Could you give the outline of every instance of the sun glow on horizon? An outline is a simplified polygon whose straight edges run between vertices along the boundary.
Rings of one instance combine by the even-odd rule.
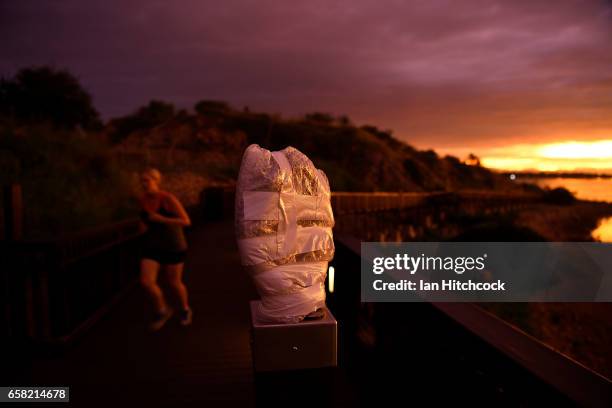
[[[479,156],[483,166],[499,170],[516,171],[529,170],[553,172],[558,171],[612,171],[612,139],[591,141],[570,141],[541,144],[518,144],[501,147],[478,149],[461,148],[453,149],[439,149],[445,154],[450,154],[464,159],[470,152]]]
[[[605,159],[612,160],[612,140],[600,140],[602,141],[588,142],[578,142],[574,141],[570,142],[556,143],[548,144],[540,147],[538,151],[541,157],[548,158],[573,159]]]

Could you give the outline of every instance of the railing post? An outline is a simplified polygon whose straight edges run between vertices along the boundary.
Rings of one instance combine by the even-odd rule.
[[[7,240],[17,241],[23,239],[23,206],[21,185],[17,184],[12,184],[4,187],[3,197],[4,217],[4,238]]]

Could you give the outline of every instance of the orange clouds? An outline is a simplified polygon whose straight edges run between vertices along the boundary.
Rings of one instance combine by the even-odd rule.
[[[596,172],[612,170],[612,139],[590,141],[575,141],[539,144],[514,144],[502,147],[475,149],[462,148],[456,149],[443,149],[444,153],[454,155],[464,159],[469,153],[474,153],[481,158],[481,163],[487,167],[504,170],[571,171],[592,171]]]

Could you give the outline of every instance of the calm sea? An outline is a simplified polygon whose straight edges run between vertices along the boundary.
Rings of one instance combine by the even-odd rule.
[[[543,178],[539,179],[529,179],[541,186],[548,186],[552,188],[559,187],[564,187],[573,192],[578,198],[590,200],[595,200],[612,202],[612,179],[597,178],[585,179],[559,178]],[[608,217],[600,220],[598,227],[592,231],[592,236],[596,239],[603,242],[612,242],[612,217]]]
[[[608,217],[600,220],[598,225],[596,229],[592,231],[591,235],[597,240],[604,242],[612,242],[612,217]]]
[[[560,187],[564,187],[573,192],[580,199],[604,201],[612,202],[612,178],[591,178],[587,179],[573,178],[531,178],[522,180],[532,182],[542,186],[548,186],[552,188]]]
[[[547,186],[552,188],[559,187],[565,187],[576,195],[576,197],[586,200],[590,200],[607,201],[612,202],[612,179],[595,178],[589,179],[574,179],[557,177],[559,178],[554,178],[528,179],[542,187]],[[603,242],[612,242],[612,217],[600,219],[599,224],[592,232],[593,238]]]

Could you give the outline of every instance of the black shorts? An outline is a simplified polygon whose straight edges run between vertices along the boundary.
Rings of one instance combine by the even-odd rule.
[[[146,249],[146,248],[142,250],[141,257],[144,259],[150,259],[157,262],[161,265],[173,265],[183,263],[185,262],[187,251],[185,250],[179,251],[175,251],[152,249]]]

